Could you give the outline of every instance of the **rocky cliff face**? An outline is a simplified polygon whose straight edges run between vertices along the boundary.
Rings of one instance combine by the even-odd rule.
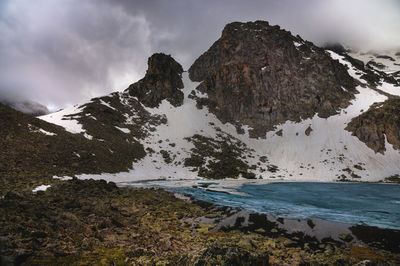
[[[137,82],[129,86],[129,87],[126,91],[132,96],[137,97],[141,103],[148,107],[156,107],[160,104],[162,100],[167,99],[174,107],[182,105],[184,96],[180,90],[184,87],[181,79],[181,75],[183,71],[182,66],[169,55],[159,53],[152,55],[148,60],[148,69],[144,78]]]
[[[348,125],[346,129],[351,132],[372,149],[376,152],[379,152],[383,154],[386,149],[385,144],[385,138],[388,143],[392,144],[394,149],[400,149],[400,99],[395,98],[387,100],[383,103],[377,103],[371,106],[368,111],[353,119]]]
[[[349,75],[344,66],[334,60],[322,49],[297,37],[292,36],[288,31],[282,30],[277,26],[270,26],[268,22],[258,21],[255,22],[241,23],[237,22],[229,24],[224,28],[221,38],[215,42],[209,50],[199,57],[189,69],[190,78],[194,81],[202,81],[198,88],[201,91],[207,93],[208,99],[198,98],[199,105],[206,104],[217,117],[225,122],[233,122],[238,121],[252,127],[251,135],[255,137],[262,137],[277,124],[290,120],[296,121],[316,115],[325,118],[337,113],[339,109],[347,106],[353,97],[356,83]]]

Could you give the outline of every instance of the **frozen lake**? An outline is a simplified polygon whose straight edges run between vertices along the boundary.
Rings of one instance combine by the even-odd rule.
[[[159,182],[150,182],[145,186],[158,186],[177,193],[189,195],[199,200],[223,206],[228,206],[290,219],[303,219],[316,218],[350,224],[363,224],[383,228],[400,229],[400,185],[368,183],[334,183],[300,182],[277,182],[266,184],[244,184],[234,187],[224,185],[224,181],[199,181],[194,185],[185,185],[173,183],[167,181]]]

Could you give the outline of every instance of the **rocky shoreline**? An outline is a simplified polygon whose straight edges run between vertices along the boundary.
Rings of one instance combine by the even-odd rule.
[[[161,189],[149,189],[118,187],[113,182],[74,179],[70,181],[60,181],[45,191],[34,193],[30,191],[10,191],[0,201],[0,249],[1,265],[68,265],[72,264],[87,265],[152,265],[156,264],[189,265],[262,265],[287,263],[292,265],[309,264],[338,264],[352,265],[356,264],[393,265],[400,263],[400,232],[360,226],[351,229],[352,234],[342,235],[339,241],[332,238],[319,239],[300,232],[289,232],[279,225],[291,223],[282,219],[273,220],[264,215],[249,213],[243,216],[238,210],[227,208],[218,208],[207,203],[178,199],[174,194]],[[306,221],[308,228],[319,226],[315,221]]]

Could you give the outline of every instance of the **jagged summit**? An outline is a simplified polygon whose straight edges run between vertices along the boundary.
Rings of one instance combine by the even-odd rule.
[[[167,99],[173,106],[180,106],[183,102],[183,93],[179,90],[183,88],[181,76],[183,69],[181,65],[173,59],[170,55],[166,55],[162,53],[155,53],[148,60],[148,69],[144,78],[128,87],[127,92],[132,96],[137,97],[140,101],[142,103],[148,107],[155,107],[159,105],[163,99]]]
[[[337,61],[332,59],[325,50],[292,35],[278,26],[270,26],[268,22],[261,21],[242,23],[236,22],[226,25],[219,40],[214,43],[209,50],[199,57],[189,69],[190,78],[195,81],[202,81],[198,89],[208,95],[208,100],[199,99],[200,103],[205,105],[224,122],[233,122],[238,121],[253,128],[252,137],[265,137],[266,132],[272,129],[278,124],[288,120],[297,121],[317,115],[325,118],[338,113],[339,109],[348,106],[350,100],[353,99],[357,82],[347,73],[347,69]]]

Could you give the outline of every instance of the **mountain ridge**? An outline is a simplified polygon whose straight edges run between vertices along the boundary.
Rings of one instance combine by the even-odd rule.
[[[341,55],[318,47],[275,26],[271,26],[266,22],[258,21],[246,23],[231,23],[224,28],[221,38],[230,45],[222,45],[219,40],[189,68],[188,74],[183,73],[183,90],[179,82],[175,83],[177,93],[182,92],[183,96],[177,94],[179,105],[169,99],[160,102],[159,98],[152,107],[142,106],[149,113],[165,118],[162,123],[157,125],[141,140],[147,152],[146,157],[139,162],[134,164],[129,172],[115,175],[84,175],[80,178],[91,178],[127,181],[146,179],[170,178],[175,179],[240,177],[291,180],[342,181],[376,181],[399,174],[398,163],[400,156],[391,137],[386,145],[387,150],[380,154],[365,144],[365,140],[360,134],[352,136],[353,132],[346,130],[346,126],[359,115],[367,111],[373,103],[380,102],[397,97],[397,82],[390,79],[390,74],[375,70],[345,53]],[[257,61],[256,72],[262,73],[266,57],[262,56],[259,62],[253,58],[254,48],[250,51],[245,47],[254,45],[254,38],[259,38],[258,42],[271,43],[257,54],[276,54],[276,58],[282,58],[285,50],[298,55],[288,56],[282,61],[290,61],[296,68],[298,60],[307,62],[311,59],[300,56],[307,52],[310,57],[315,56],[307,73],[311,76],[325,75],[327,80],[334,80],[337,88],[332,91],[334,100],[329,103],[332,108],[325,114],[317,109],[325,106],[305,91],[275,89],[279,96],[275,100],[275,106],[285,102],[282,97],[305,97],[311,99],[309,111],[304,113],[293,112],[294,116],[282,111],[282,121],[266,126],[255,125],[251,119],[224,119],[224,107],[214,100],[217,90],[205,88],[204,82],[208,80],[216,80],[215,73],[218,67],[224,69],[232,65],[241,64],[241,67],[220,72],[219,77],[224,82],[216,87],[224,88],[223,84],[228,84],[229,89],[218,94],[223,100],[232,99],[239,102],[244,100],[235,91],[241,91],[241,78],[247,80],[251,84],[257,83],[258,75],[244,74],[247,64],[253,65]],[[282,72],[282,79],[289,80],[294,72],[284,70],[286,66],[280,66],[279,60],[274,60],[281,69],[277,70],[274,63],[267,79],[270,83],[279,83],[275,77],[268,79],[271,75]],[[138,101],[138,107],[142,104],[134,95],[137,85],[133,84],[125,92]],[[316,69],[333,68],[329,73],[320,74]],[[262,106],[255,104],[253,108],[257,113],[257,108],[270,108],[269,104]],[[252,88],[252,93],[264,90],[262,86]],[[163,90],[162,84],[159,91],[167,92],[163,97],[168,98],[168,88]],[[237,84],[231,80],[232,75],[239,76]],[[262,34],[273,36],[268,40],[261,38]],[[229,149],[222,148],[221,143],[229,143]],[[161,95],[156,90],[150,89],[148,93]],[[181,76],[183,69],[177,68],[177,76]],[[320,63],[317,58],[323,58],[327,62]],[[221,52],[209,52],[213,49],[221,49]],[[318,90],[314,90],[313,94],[319,97]],[[228,157],[236,151],[240,151],[233,157]],[[217,55],[225,52],[229,55],[224,56]],[[118,97],[114,95],[116,99],[123,97],[121,92]],[[111,107],[116,108],[118,104],[114,106],[110,100]],[[205,60],[210,63],[197,63]],[[216,173],[216,169],[225,169]],[[249,87],[245,81],[245,88]],[[311,80],[311,85],[316,84]]]
[[[63,127],[41,126],[40,122],[24,122],[25,131],[34,134],[42,130],[59,134],[61,143],[63,135],[80,140],[75,143],[93,148],[82,149],[71,143],[67,153],[57,156],[61,161],[65,155],[66,171],[45,170],[54,166],[50,163],[35,175],[45,175],[49,183],[53,175],[58,176],[68,175],[86,179],[90,178],[121,182],[154,179],[243,178],[256,179],[306,181],[381,181],[400,174],[398,136],[385,125],[378,135],[380,145],[378,150],[369,144],[368,136],[374,134],[375,127],[369,127],[366,131],[363,115],[371,108],[376,108],[375,102],[384,103],[387,99],[396,102],[400,93],[396,84],[388,83],[384,75],[365,66],[363,62],[346,54],[341,55],[323,49],[264,22],[231,24],[222,34],[230,38],[236,27],[245,27],[243,34],[251,40],[263,32],[263,24],[267,35],[276,31],[281,44],[275,50],[268,46],[265,51],[281,54],[281,46],[296,54],[315,53],[315,58],[324,58],[325,62],[320,66],[318,60],[312,59],[310,75],[318,75],[313,69],[326,66],[338,69],[341,74],[329,73],[327,79],[335,80],[343,76],[345,81],[337,81],[336,85],[347,84],[348,88],[341,86],[332,91],[339,92],[329,103],[331,107],[326,115],[321,115],[321,105],[316,98],[303,90],[294,93],[293,98],[306,96],[311,98],[308,112],[297,114],[292,109],[293,114],[281,112],[282,119],[258,129],[250,119],[220,119],[218,100],[215,104],[215,89],[205,90],[204,81],[195,82],[190,79],[190,75],[198,75],[194,80],[212,80],[215,70],[200,70],[199,66],[191,67],[188,74],[170,55],[156,54],[149,58],[149,69],[143,79],[129,86],[125,91],[112,93],[106,96],[95,98],[83,105],[77,105],[55,113],[40,117],[40,119]],[[220,78],[238,75],[243,78],[258,80],[258,75],[239,74],[253,57],[230,47],[231,55],[236,60],[224,59],[234,65],[242,59],[241,68],[230,71],[221,71]],[[288,71],[286,77],[284,66],[280,71],[271,66],[267,77],[276,73],[289,80],[294,71]],[[282,92],[278,90],[281,96],[277,97],[271,106],[278,106],[281,100],[290,95],[285,88]],[[260,61],[256,67],[257,73],[263,73],[264,61]],[[22,156],[31,156],[33,161],[41,161],[43,157],[26,153]],[[237,97],[228,91],[221,94],[222,98]],[[391,121],[398,121],[399,115],[393,110]],[[272,107],[254,104],[253,110]],[[39,123],[36,130],[27,128],[29,124]],[[88,154],[96,154],[85,162],[82,156]],[[257,30],[247,30],[246,25],[254,26]],[[255,87],[253,91],[262,90],[263,86]],[[302,58],[298,60],[307,62],[311,59]],[[29,172],[31,166],[26,166],[24,171]],[[373,81],[368,81],[365,76],[372,77]],[[273,77],[270,82],[280,80]],[[58,136],[44,136],[50,139]],[[290,64],[298,67],[295,61]],[[226,79],[227,85],[232,79]],[[381,149],[383,140],[385,149]],[[80,168],[84,162],[88,165]],[[354,119],[361,122],[353,123]],[[240,102],[240,97],[234,101]]]

